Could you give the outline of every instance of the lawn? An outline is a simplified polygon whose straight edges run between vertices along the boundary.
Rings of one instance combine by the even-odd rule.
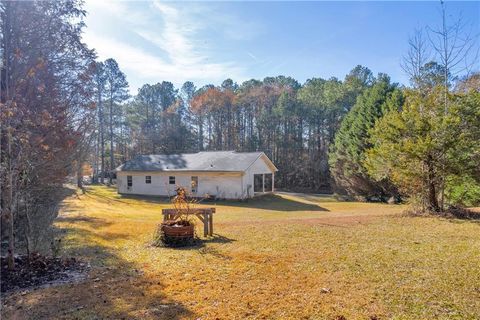
[[[217,209],[214,223],[215,235],[194,248],[182,249],[158,248],[150,245],[156,225],[161,221],[161,209],[168,207],[168,203],[154,198],[121,197],[111,187],[88,187],[86,194],[73,195],[64,201],[60,214],[55,224],[64,242],[63,255],[77,256],[90,262],[91,268],[87,279],[83,282],[11,294],[4,299],[1,319],[480,319],[480,222],[428,217],[413,217],[404,215],[402,206],[334,201],[328,197],[293,195],[280,195],[244,202],[221,202],[213,204]]]

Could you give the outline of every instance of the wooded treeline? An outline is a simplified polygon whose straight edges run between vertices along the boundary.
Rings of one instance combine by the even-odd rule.
[[[230,79],[225,80],[220,86],[208,85],[197,89],[192,82],[186,82],[179,90],[171,83],[166,81],[152,85],[146,84],[139,89],[138,94],[122,105],[114,101],[112,110],[99,109],[98,129],[99,143],[94,159],[104,158],[103,171],[101,161],[92,161],[99,164],[97,172],[105,172],[138,154],[175,153],[217,150],[263,151],[270,157],[279,169],[277,177],[277,187],[299,190],[320,191],[332,191],[328,165],[328,149],[343,118],[353,106],[358,96],[379,81],[390,83],[386,74],[375,78],[368,68],[357,66],[343,80],[312,78],[302,85],[292,78],[282,76],[266,78],[262,81],[250,80],[238,85]],[[112,105],[110,98],[106,95],[99,105]],[[113,127],[113,136],[108,130]],[[102,149],[106,150],[102,158]]]

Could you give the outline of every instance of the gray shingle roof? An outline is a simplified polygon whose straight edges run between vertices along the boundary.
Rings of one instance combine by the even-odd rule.
[[[231,151],[214,151],[212,152],[201,152],[188,154],[152,155],[140,155],[118,167],[115,171],[216,171],[243,172],[257,159],[264,153],[262,152],[253,152],[243,153]]]

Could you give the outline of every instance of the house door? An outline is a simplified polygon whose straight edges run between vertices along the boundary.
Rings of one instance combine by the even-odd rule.
[[[198,190],[198,176],[192,176],[191,179],[191,190],[192,194],[196,194]]]

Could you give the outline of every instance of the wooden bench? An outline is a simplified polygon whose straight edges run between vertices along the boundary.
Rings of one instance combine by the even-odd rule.
[[[203,223],[204,227],[204,236],[213,236],[213,215],[216,211],[215,208],[201,208],[199,209],[193,209],[190,214],[196,216]],[[182,212],[175,209],[162,209],[163,219],[164,221],[169,220],[174,220],[178,219],[181,215],[187,212]]]

